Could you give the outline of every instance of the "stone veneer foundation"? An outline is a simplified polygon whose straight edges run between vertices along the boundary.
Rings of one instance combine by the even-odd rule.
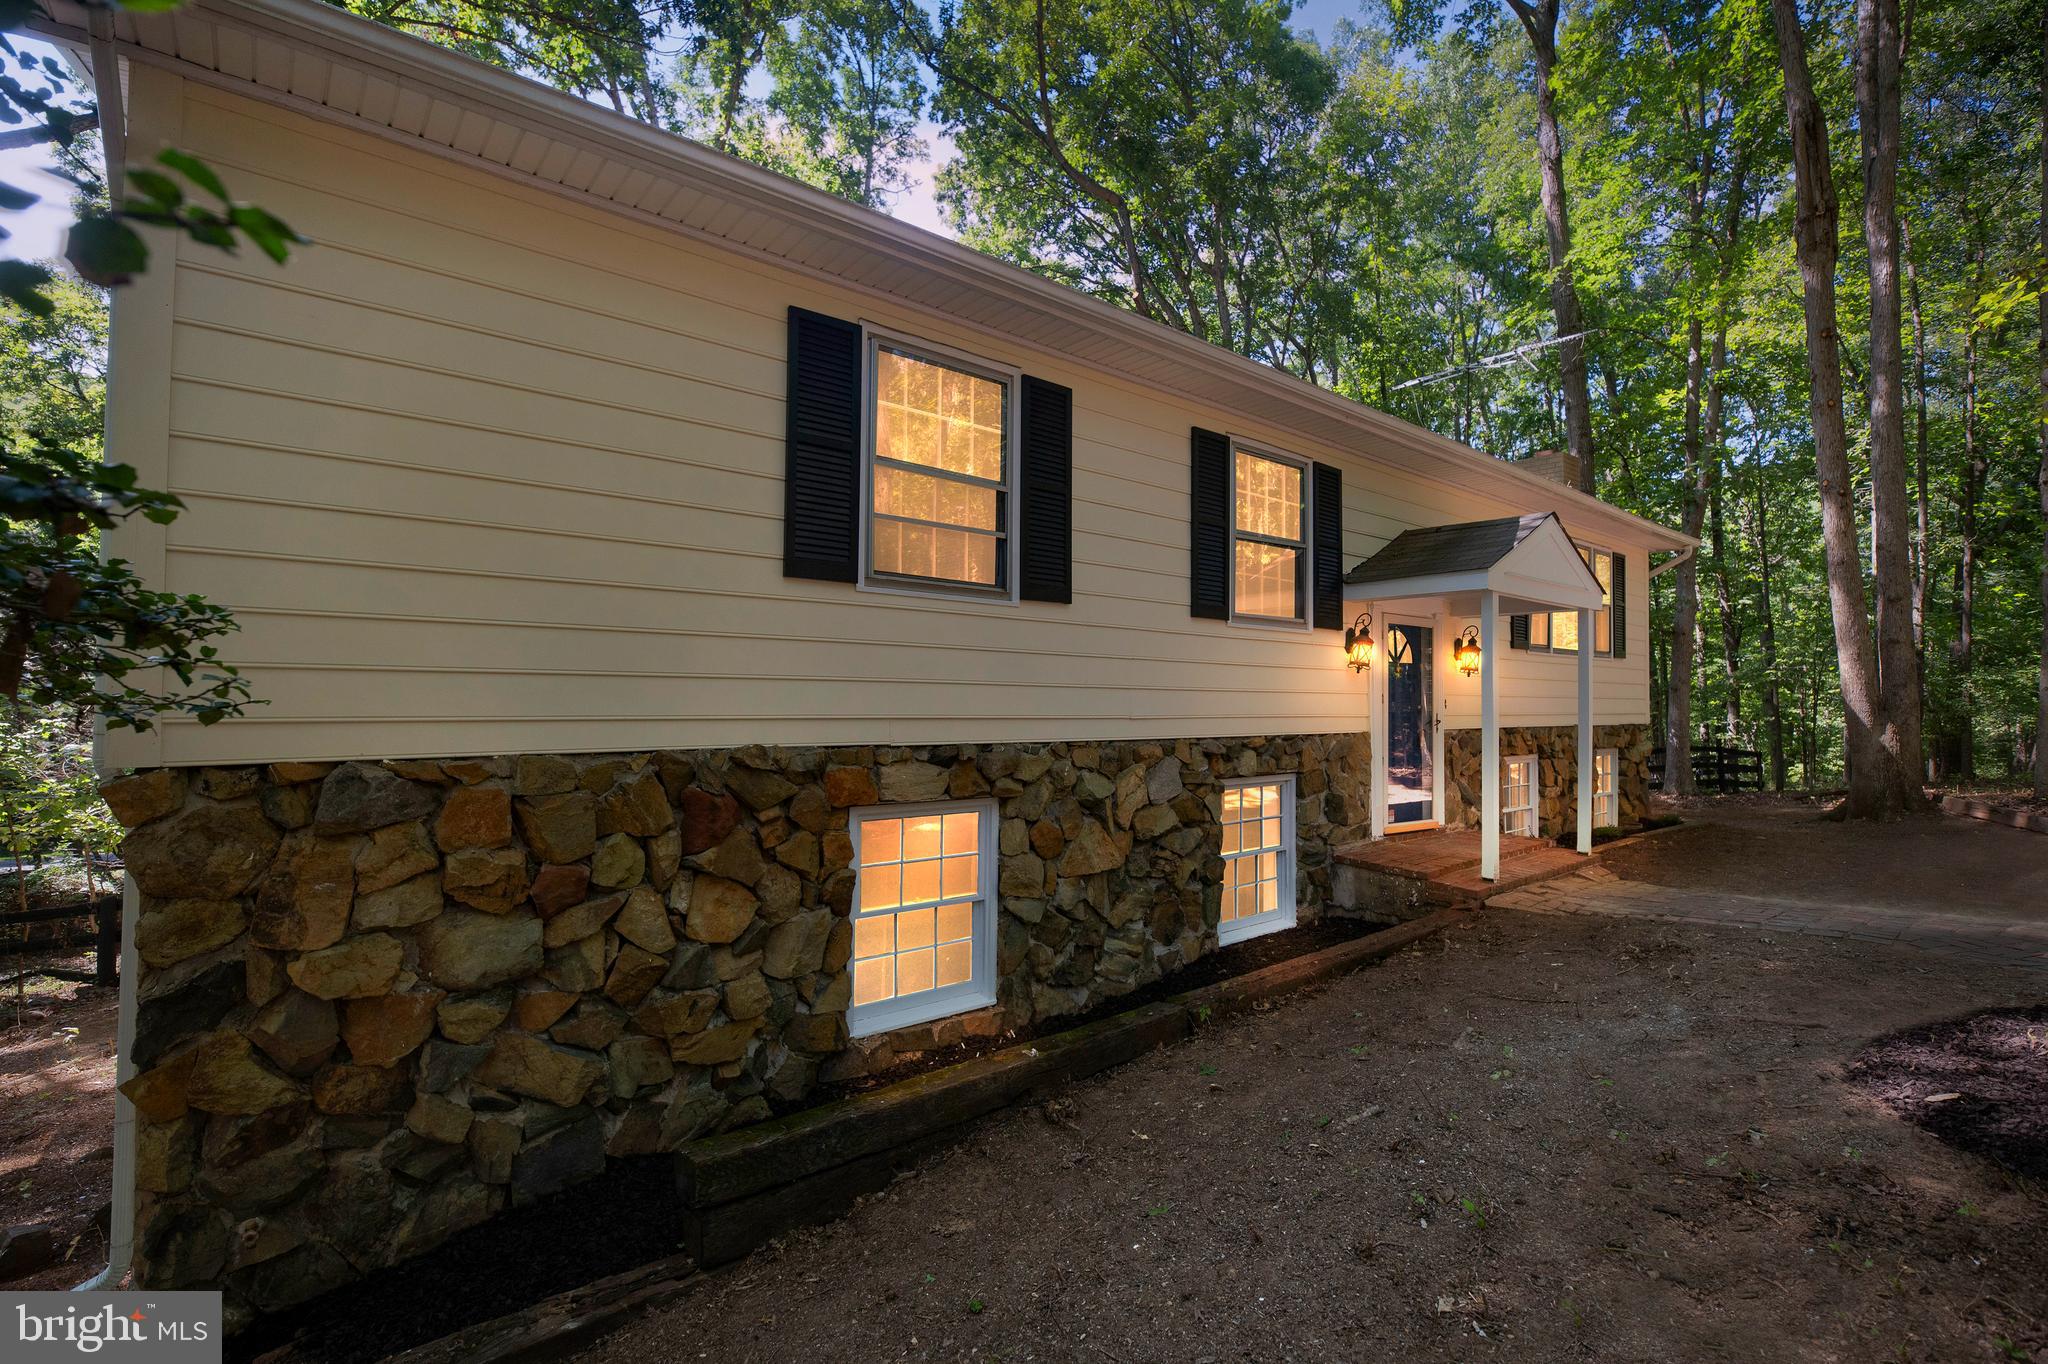
[[[421,1252],[502,1210],[603,1172],[607,1158],[668,1151],[698,1136],[765,1119],[825,1081],[972,1028],[994,1032],[1072,1013],[1133,989],[1214,950],[1220,893],[1220,784],[1230,776],[1297,775],[1297,912],[1313,919],[1330,900],[1330,848],[1367,832],[1371,749],[1363,734],[1228,740],[874,748],[781,748],[152,770],[109,782],[103,794],[129,832],[122,851],[141,900],[135,1077],[122,1087],[137,1109],[138,1283],[151,1288],[222,1287],[234,1325]],[[852,808],[991,795],[1000,802],[997,1007],[848,1047]]]
[[[1499,731],[1502,757],[1538,754],[1539,828],[1543,836],[1552,837],[1577,830],[1577,726],[1507,727]],[[1648,813],[1650,730],[1645,724],[1595,726],[1595,748],[1617,748],[1619,759],[1617,787],[1619,821],[1622,827],[1639,823]],[[1461,729],[1446,732],[1446,761],[1451,777],[1445,800],[1446,824],[1452,827],[1477,827],[1480,821],[1481,733],[1476,729]]]

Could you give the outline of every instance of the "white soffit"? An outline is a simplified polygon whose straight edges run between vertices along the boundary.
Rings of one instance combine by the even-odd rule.
[[[188,77],[466,161],[931,311],[1012,342],[1021,338],[1045,350],[1208,405],[1239,412],[1377,462],[1527,509],[1553,510],[1579,527],[1601,527],[1656,549],[1682,550],[1694,540],[1382,413],[917,228],[527,79],[311,0],[191,0],[169,14],[114,13],[115,37],[126,56],[174,68]],[[71,0],[44,0],[49,15],[34,27],[63,41],[83,40],[87,11]]]

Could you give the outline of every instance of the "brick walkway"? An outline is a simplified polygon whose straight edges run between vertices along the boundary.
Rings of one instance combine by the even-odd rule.
[[[1657,921],[1764,928],[1809,935],[1908,945],[1949,957],[1987,964],[2017,966],[2048,974],[2048,921],[2022,922],[1963,913],[1831,904],[1711,891],[1696,891],[1625,880],[1597,863],[1574,875],[1492,897],[1488,907],[1565,914],[1597,914]]]

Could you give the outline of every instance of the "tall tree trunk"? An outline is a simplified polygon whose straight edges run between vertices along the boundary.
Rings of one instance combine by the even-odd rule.
[[[1567,447],[1579,464],[1579,490],[1591,494],[1595,487],[1595,458],[1585,346],[1580,338],[1586,327],[1569,260],[1570,241],[1561,140],[1555,110],[1554,70],[1556,62],[1556,34],[1562,0],[1507,0],[1530,39],[1536,66],[1540,192],[1551,269],[1550,296],[1559,338],[1566,338],[1557,347],[1564,402]]]
[[[1723,472],[1722,462],[1717,460],[1713,485],[1710,491],[1710,510],[1711,540],[1715,562],[1715,581],[1724,685],[1724,731],[1730,744],[1737,742],[1741,721],[1741,692],[1738,665],[1741,643],[1741,625],[1733,604],[1725,533],[1722,484]]]
[[[1839,252],[1839,208],[1832,177],[1826,119],[1813,91],[1797,0],[1769,0],[1782,71],[1795,170],[1795,243],[1802,284],[1809,394],[1828,586],[1845,720],[1845,762],[1849,789],[1842,811],[1850,817],[1880,818],[1896,806],[1892,794],[1904,785],[1882,737],[1887,726],[1868,621],[1844,419],[1834,276]]]
[[[1902,217],[1900,223],[1913,331],[1916,419],[1915,444],[1916,520],[1912,614],[1916,661],[1921,683],[1922,729],[1925,734],[1925,706],[1926,610],[1931,572],[1930,564],[1931,550],[1928,451],[1927,354],[1918,273],[1912,255],[1907,220]]]
[[[1689,753],[1693,737],[1692,695],[1696,658],[1698,604],[1698,554],[1689,554],[1675,569],[1675,597],[1670,653],[1670,677],[1666,696],[1665,761],[1665,791],[1689,796],[1695,789]],[[1707,509],[1707,472],[1701,437],[1701,397],[1704,364],[1702,328],[1697,315],[1688,322],[1685,401],[1682,441],[1685,499],[1681,515],[1681,530],[1688,536],[1699,538]]]
[[[1786,774],[1783,725],[1777,679],[1777,656],[1772,594],[1772,568],[1769,550],[1767,507],[1768,500],[1760,454],[1753,454],[1754,478],[1754,524],[1758,561],[1763,713],[1769,751],[1771,785],[1774,791],[1783,791]]]
[[[1904,52],[1898,0],[1857,0],[1859,58],[1856,85],[1864,176],[1864,224],[1871,292],[1869,405],[1878,673],[1882,707],[1879,737],[1894,759],[1886,771],[1888,809],[1916,809],[1926,804],[1919,776],[1924,766],[1918,660],[1912,632],[1910,540],[1911,511],[1906,482],[1899,225],[1896,207],[1896,181],[1901,135],[1900,78]]]
[[[2037,717],[2034,737],[2033,770],[2034,793],[2048,800],[2048,292],[2043,293],[2039,302],[2039,325],[2038,352],[2040,393],[2038,491],[2042,524],[2042,563],[2040,588],[2041,648],[2037,679]],[[2040,234],[2043,256],[2048,259],[2048,9],[2043,10],[2040,130],[2041,152],[2041,193]]]
[[[1974,683],[1976,604],[1979,575],[1979,507],[1987,464],[1978,446],[1978,358],[1976,329],[1966,332],[1965,349],[1964,428],[1965,475],[1962,502],[1962,546],[1957,572],[1957,606],[1958,630],[1952,653],[1962,689],[1961,721],[1954,740],[1955,774],[1966,779],[1974,776]],[[1977,276],[1980,289],[1982,280],[1982,256],[1980,247]]]

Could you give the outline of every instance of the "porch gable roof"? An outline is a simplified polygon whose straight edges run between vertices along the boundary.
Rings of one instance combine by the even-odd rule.
[[[1511,614],[1558,609],[1600,609],[1604,603],[1604,589],[1553,512],[1409,529],[1345,573],[1345,598],[1350,601],[1387,601],[1424,597],[1453,598],[1453,609],[1470,610],[1480,592],[1496,592],[1502,611]]]

